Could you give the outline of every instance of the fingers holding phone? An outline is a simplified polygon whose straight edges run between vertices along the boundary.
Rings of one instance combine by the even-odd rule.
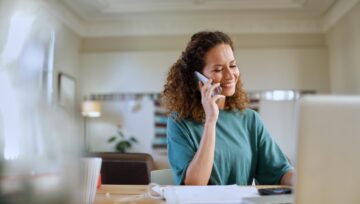
[[[211,84],[211,82],[208,86],[208,89],[206,93],[206,97],[210,97],[211,98],[217,95],[222,94],[217,92],[218,88],[220,88],[220,83]],[[209,80],[209,82],[211,81],[213,80]]]
[[[202,98],[212,98],[217,99],[222,98],[221,95],[222,97],[221,93],[218,92],[219,88],[221,88],[219,83],[212,84],[212,79],[209,79],[207,83],[203,84],[202,82],[199,82],[199,89],[201,93]],[[214,97],[218,95],[220,96],[218,97]]]
[[[221,96],[221,92],[219,94],[219,89],[221,90],[220,83],[212,84],[213,80],[212,79],[208,79],[204,76],[199,73],[197,74],[196,74],[199,80],[199,87],[201,94],[202,99],[201,100],[205,113],[206,121],[216,122],[218,117],[219,111],[219,107],[217,103],[219,101],[220,101],[226,97],[222,95]]]
[[[202,98],[209,97],[211,97],[215,94],[213,93],[215,88],[211,88],[215,86],[212,84],[213,80],[211,79],[210,79],[205,82],[201,81],[197,82],[199,83],[199,89],[201,93]]]
[[[210,88],[212,84],[213,80],[211,79],[209,79],[199,72],[195,71],[195,75],[198,80],[198,81],[202,82],[203,85],[207,84],[207,87]],[[212,97],[213,96],[217,94],[221,94],[222,90],[223,89],[219,86],[217,86],[212,93]]]

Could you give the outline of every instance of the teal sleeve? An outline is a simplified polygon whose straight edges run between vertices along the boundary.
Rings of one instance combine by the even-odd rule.
[[[263,123],[258,114],[254,111],[254,125],[253,130],[255,134],[258,138],[257,139],[257,165],[255,175],[256,182],[262,185],[276,185],[280,184],[281,179],[284,174],[289,171],[293,170],[293,168],[280,148],[273,138],[270,135],[267,129],[265,128]]]
[[[195,148],[191,145],[190,141],[190,137],[189,133],[181,122],[181,121],[174,119],[174,117],[169,117],[167,124],[167,134],[168,156],[169,162],[173,173],[174,181],[176,185],[180,185],[184,184],[185,175],[189,164],[192,160],[195,154]]]

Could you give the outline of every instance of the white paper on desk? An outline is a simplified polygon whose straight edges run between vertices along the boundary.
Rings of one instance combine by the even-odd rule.
[[[251,186],[247,187],[242,187],[235,185],[230,185],[226,186],[166,186],[164,190],[164,197],[167,203],[191,203],[195,204],[208,203],[242,203],[242,198],[247,197],[258,197],[259,195],[256,188]]]

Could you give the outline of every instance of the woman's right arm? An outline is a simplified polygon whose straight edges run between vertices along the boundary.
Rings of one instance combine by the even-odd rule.
[[[216,124],[218,117],[219,112],[219,108],[215,101],[226,97],[222,95],[211,96],[213,90],[220,84],[211,85],[212,80],[209,80],[207,84],[202,85],[199,81],[199,85],[201,92],[202,99],[202,103],[205,113],[205,120],[204,129],[199,147],[194,157],[190,163],[187,169],[185,178],[184,183],[186,185],[207,185],[210,177],[213,165],[214,159],[216,133]]]

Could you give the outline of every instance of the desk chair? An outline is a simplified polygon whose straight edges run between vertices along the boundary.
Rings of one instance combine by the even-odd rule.
[[[150,154],[140,153],[128,153],[106,152],[97,152],[90,155],[93,156],[97,156],[102,158],[102,165],[101,169],[102,183],[104,184],[127,185],[147,185],[150,181],[150,173],[154,168],[154,163],[153,159]]]
[[[160,169],[162,170],[157,170],[151,171],[151,181],[152,183],[156,183],[160,185],[175,185],[174,180],[173,182],[173,177],[171,169]]]

